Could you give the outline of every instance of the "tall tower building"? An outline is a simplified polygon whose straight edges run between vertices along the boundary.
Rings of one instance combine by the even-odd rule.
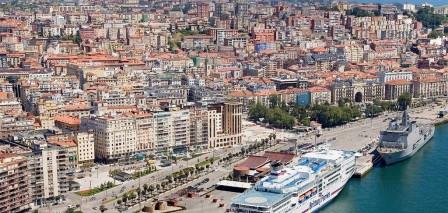
[[[234,102],[230,103],[224,103],[223,110],[223,129],[224,133],[231,134],[241,134],[242,128],[241,122],[242,120],[242,105],[239,103]]]

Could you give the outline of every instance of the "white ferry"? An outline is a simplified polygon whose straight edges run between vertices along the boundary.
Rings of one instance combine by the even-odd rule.
[[[296,213],[313,212],[323,207],[336,197],[355,172],[355,152],[332,150],[324,150],[304,154],[297,162],[285,167],[279,164],[274,165],[270,175],[262,179],[251,189],[233,199],[230,208],[230,212],[259,213],[281,213],[292,212]]]

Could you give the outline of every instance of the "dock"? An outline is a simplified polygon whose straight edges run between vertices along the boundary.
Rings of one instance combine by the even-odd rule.
[[[368,155],[363,155],[356,158],[355,171],[353,178],[354,177],[360,178],[366,175],[373,167],[373,161],[372,163],[373,154],[366,154]]]

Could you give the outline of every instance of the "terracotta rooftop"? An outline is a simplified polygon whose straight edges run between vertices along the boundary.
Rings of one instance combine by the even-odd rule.
[[[235,166],[238,167],[242,167],[242,168],[246,167],[251,169],[254,170],[268,163],[268,157],[262,156],[248,156],[245,161]]]
[[[270,162],[274,161],[278,161],[284,164],[288,164],[292,161],[295,156],[295,155],[290,153],[286,153],[274,152],[266,151],[263,156],[268,158]]]
[[[402,79],[396,79],[398,80],[393,80],[386,82],[386,84],[391,85],[407,85],[412,84],[412,82],[408,80]]]
[[[56,145],[63,147],[75,147],[78,145],[75,142],[75,141],[67,139],[68,140],[49,140],[48,143]]]
[[[67,115],[58,115],[56,116],[55,116],[54,120],[59,122],[64,123],[71,125],[80,125],[81,122],[79,118],[72,117]]]

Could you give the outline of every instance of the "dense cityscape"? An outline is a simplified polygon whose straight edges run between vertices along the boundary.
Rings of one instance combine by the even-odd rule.
[[[352,176],[364,177],[379,160],[391,165],[413,155],[434,136],[434,124],[444,123],[448,93],[448,7],[409,3],[397,4],[351,3],[339,0],[326,1],[184,0],[177,1],[149,0],[0,0],[0,212],[234,212],[315,212],[323,207],[331,210],[332,204],[326,205],[337,196]],[[391,150],[411,148],[411,142],[394,143],[398,131],[411,135],[405,140],[421,137],[413,146],[412,154],[396,158]]]

